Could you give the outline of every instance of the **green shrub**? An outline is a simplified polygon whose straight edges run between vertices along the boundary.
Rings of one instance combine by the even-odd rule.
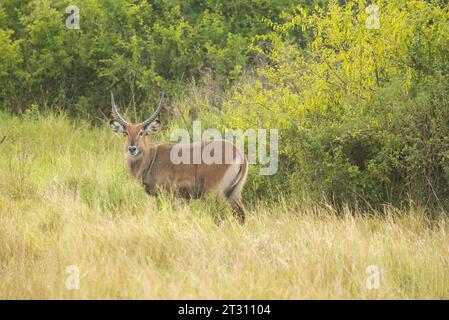
[[[174,94],[181,89],[184,82],[201,76],[205,73],[211,73],[225,85],[239,77],[252,58],[249,45],[253,36],[266,33],[269,29],[261,18],[269,18],[279,22],[279,14],[285,9],[293,7],[289,0],[272,2],[267,0],[249,1],[188,0],[154,1],[108,0],[80,0],[75,3],[71,1],[29,0],[25,1],[5,0],[0,5],[0,47],[2,54],[0,65],[0,107],[20,113],[34,103],[41,108],[65,109],[71,114],[85,114],[101,115],[109,110],[109,91],[113,90],[123,103],[135,102],[139,113],[146,113],[153,108],[161,90]],[[66,6],[74,4],[80,9],[80,29],[69,29],[64,25],[69,14],[65,13]]]
[[[252,177],[249,183],[257,181],[256,196],[268,196],[273,193],[271,185],[282,192],[319,201],[325,199],[339,205],[345,203],[355,206],[378,206],[384,203],[403,205],[413,202],[424,205],[444,206],[449,196],[448,164],[449,86],[449,18],[446,7],[440,7],[437,2],[392,0],[378,2],[381,12],[379,29],[367,29],[366,22],[365,1],[354,1],[341,5],[333,0],[325,10],[318,8],[310,12],[298,7],[284,24],[272,24],[274,33],[261,39],[260,53],[266,56],[266,65],[260,67],[254,80],[242,86],[227,105],[227,122],[229,127],[250,128],[279,128],[281,166],[276,176],[266,179]],[[312,39],[304,49],[297,37],[299,28]],[[267,42],[273,49],[265,50]]]

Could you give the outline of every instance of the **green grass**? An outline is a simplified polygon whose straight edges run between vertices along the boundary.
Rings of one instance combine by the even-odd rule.
[[[63,116],[48,116],[30,115],[20,118],[0,113],[0,138],[7,136],[0,149],[0,299],[97,298],[297,298],[449,298],[449,229],[447,215],[429,221],[421,210],[401,211],[387,207],[381,215],[366,217],[345,212],[337,215],[331,207],[306,205],[297,200],[268,206],[262,201],[248,205],[248,219],[242,226],[226,212],[222,212],[209,203],[200,201],[185,202],[166,195],[156,199],[147,196],[142,189],[127,173],[122,153],[122,138],[113,134],[108,127],[94,128],[82,121],[70,121]],[[66,285],[66,267],[76,265],[80,271],[80,290],[67,290]],[[381,271],[379,289],[368,290],[366,267],[376,265]]]

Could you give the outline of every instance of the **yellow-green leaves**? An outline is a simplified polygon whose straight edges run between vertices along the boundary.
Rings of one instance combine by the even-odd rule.
[[[364,203],[400,202],[413,189],[414,196],[435,199],[435,194],[446,195],[448,181],[441,182],[442,165],[441,154],[448,146],[443,138],[448,132],[449,117],[446,113],[449,63],[449,20],[446,9],[436,3],[422,0],[403,1],[399,0],[377,1],[368,7],[366,1],[358,0],[341,5],[338,1],[330,1],[329,5],[308,10],[301,7],[284,15],[285,23],[267,23],[274,31],[269,35],[256,38],[253,47],[265,48],[257,53],[264,56],[265,63],[257,69],[255,79],[240,86],[233,98],[226,105],[228,126],[240,128],[277,128],[281,135],[280,152],[286,175],[278,180],[282,190],[292,188],[295,194],[302,191],[339,202]]]

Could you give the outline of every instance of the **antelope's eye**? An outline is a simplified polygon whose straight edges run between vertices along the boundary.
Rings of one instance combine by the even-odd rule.
[[[142,136],[146,133],[144,131],[140,131],[139,134],[139,136]]]
[[[123,134],[124,136],[128,136],[128,132],[124,131]]]

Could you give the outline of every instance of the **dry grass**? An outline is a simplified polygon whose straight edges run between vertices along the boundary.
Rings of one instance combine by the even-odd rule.
[[[101,298],[226,298],[258,299],[297,298],[449,298],[449,229],[447,215],[429,221],[421,211],[399,212],[392,208],[386,209],[382,217],[337,216],[330,208],[303,207],[280,204],[271,209],[261,204],[251,208],[247,222],[242,226],[226,213],[222,218],[215,207],[198,201],[188,204],[165,196],[158,199],[148,198],[126,173],[121,156],[121,139],[115,137],[106,129],[83,129],[84,123],[73,124],[62,117],[37,118],[27,122],[0,114],[0,136],[9,135],[0,147],[0,298],[8,299]],[[66,267],[75,264],[81,272],[79,290],[67,290],[66,285]],[[366,287],[368,265],[377,265],[383,274],[378,289],[370,290]]]

